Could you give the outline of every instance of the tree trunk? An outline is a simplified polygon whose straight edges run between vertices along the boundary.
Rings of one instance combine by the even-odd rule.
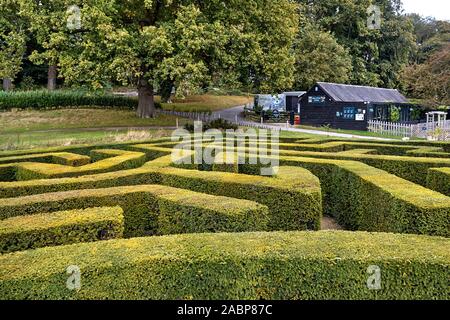
[[[168,80],[162,81],[161,84],[160,92],[161,98],[161,102],[166,103],[170,103],[171,101],[172,90],[174,85],[173,81],[169,79]]]
[[[10,91],[12,88],[12,80],[8,78],[4,78],[3,81],[3,90],[6,91]]]
[[[57,69],[57,66],[55,65],[50,65],[48,68],[48,78],[47,89],[50,90],[55,90],[56,88]]]
[[[153,86],[145,79],[140,79],[138,85],[138,98],[139,100],[137,112],[137,116],[141,118],[149,118],[154,117],[155,112],[154,99],[154,95]]]

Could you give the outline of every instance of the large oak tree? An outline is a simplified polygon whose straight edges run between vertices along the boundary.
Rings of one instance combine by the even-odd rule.
[[[20,4],[15,0],[1,0],[0,3],[0,78],[3,82],[3,88],[6,92],[11,89],[13,81],[22,68],[22,62],[26,47],[26,32],[27,26],[25,20],[20,15]]]
[[[58,67],[67,84],[87,84],[95,88],[102,88],[112,81],[119,81],[124,84],[136,84],[139,96],[139,104],[137,112],[140,117],[150,117],[154,115],[154,87],[166,82],[174,84],[178,95],[187,94],[215,83],[244,85],[261,91],[274,92],[291,87],[293,78],[294,60],[289,51],[297,30],[297,5],[290,0],[232,0],[228,1],[206,0],[84,0],[76,1],[54,0],[53,21],[58,14],[63,20],[72,19],[73,12],[66,12],[70,5],[76,4],[80,10],[81,25],[77,28],[70,28],[66,25],[56,22],[46,31],[47,43],[45,47],[51,52],[46,56],[51,58],[56,49],[58,53]],[[39,26],[38,17],[33,22]]]

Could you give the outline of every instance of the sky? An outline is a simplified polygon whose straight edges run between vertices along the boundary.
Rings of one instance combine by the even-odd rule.
[[[405,13],[417,13],[423,16],[430,16],[435,18],[439,20],[450,20],[450,0],[402,0]]]

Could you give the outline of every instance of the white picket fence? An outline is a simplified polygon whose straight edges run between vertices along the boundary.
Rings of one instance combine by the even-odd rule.
[[[377,121],[373,120],[368,122],[368,131],[378,133],[384,135],[398,136],[409,137],[427,138],[432,137],[438,140],[450,140],[450,121],[446,121],[443,127],[439,127],[436,123],[429,123],[409,124],[388,122],[382,121]],[[438,136],[436,136],[436,130],[438,127],[441,129]]]
[[[368,122],[368,130],[371,132],[388,135],[408,137],[414,137],[414,125],[410,124],[395,123],[391,122],[377,121],[373,120]]]

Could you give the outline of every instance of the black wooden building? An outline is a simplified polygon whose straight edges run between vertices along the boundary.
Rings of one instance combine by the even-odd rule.
[[[392,113],[394,109],[397,114],[398,122],[413,122],[415,106],[408,103],[407,99],[395,89],[388,89],[371,87],[318,82],[305,94],[300,98],[300,112],[301,124],[316,126],[323,126],[328,125],[333,128],[357,130],[367,130],[369,120],[392,121]]]

